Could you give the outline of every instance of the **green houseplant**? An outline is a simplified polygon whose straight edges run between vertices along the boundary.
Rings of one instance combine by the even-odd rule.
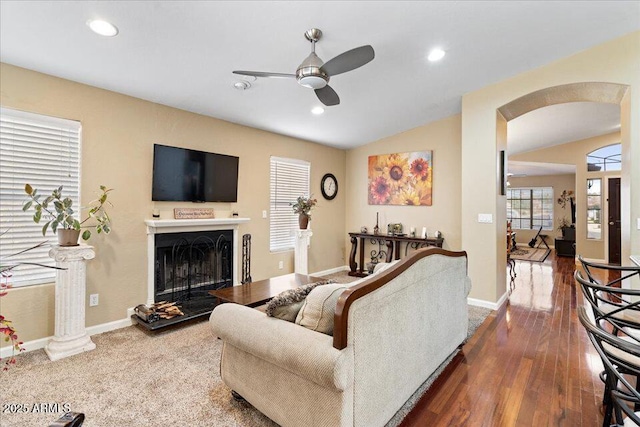
[[[25,191],[29,198],[23,205],[23,212],[32,208],[36,211],[33,216],[34,223],[40,223],[44,218],[46,222],[42,228],[43,237],[49,229],[58,236],[59,244],[63,246],[75,246],[82,228],[95,227],[97,233],[103,233],[108,234],[111,230],[111,221],[105,206],[113,206],[107,199],[111,189],[101,185],[99,197],[91,202],[85,207],[79,209],[88,209],[87,217],[80,222],[76,217],[77,212],[73,208],[73,201],[68,197],[63,197],[63,186],[53,189],[52,194],[43,198],[30,184],[25,184]],[[91,232],[88,228],[82,234],[82,239],[87,240],[91,237]],[[83,225],[91,220],[96,224],[90,225]]]
[[[307,229],[309,220],[311,219],[310,210],[317,204],[317,200],[310,197],[299,196],[296,201],[296,202],[292,204],[293,212],[299,215],[299,229]]]

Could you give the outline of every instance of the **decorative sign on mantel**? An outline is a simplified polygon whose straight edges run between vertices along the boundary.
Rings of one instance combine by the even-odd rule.
[[[174,219],[214,219],[214,208],[174,208]]]

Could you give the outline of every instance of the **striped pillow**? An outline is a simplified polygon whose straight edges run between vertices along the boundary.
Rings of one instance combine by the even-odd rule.
[[[296,318],[295,323],[312,330],[331,335],[333,335],[334,323],[334,316],[337,302],[340,295],[346,288],[346,284],[330,284],[314,288],[308,295]]]

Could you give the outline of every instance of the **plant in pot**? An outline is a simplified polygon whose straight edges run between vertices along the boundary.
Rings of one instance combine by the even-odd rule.
[[[293,212],[299,215],[299,229],[307,229],[309,220],[311,219],[310,210],[317,204],[317,200],[310,197],[299,196],[296,201],[296,202],[292,204]]]
[[[575,229],[573,225],[570,221],[563,217],[558,220],[558,224],[557,230],[561,232],[564,240],[575,240]]]
[[[47,221],[42,228],[43,237],[48,229],[58,235],[59,246],[77,246],[81,229],[86,228],[82,234],[83,240],[88,240],[91,236],[91,232],[88,228],[95,228],[97,233],[103,233],[108,234],[111,230],[111,221],[105,206],[113,206],[107,199],[109,194],[112,190],[100,185],[100,193],[98,198],[90,202],[87,206],[79,209],[88,209],[87,217],[80,222],[75,215],[79,213],[73,210],[73,201],[68,197],[63,196],[63,186],[53,189],[52,194],[43,198],[31,185],[25,184],[25,191],[29,198],[23,205],[23,212],[32,208],[36,211],[33,216],[34,223],[39,223],[43,218]],[[85,225],[90,220],[95,223]]]

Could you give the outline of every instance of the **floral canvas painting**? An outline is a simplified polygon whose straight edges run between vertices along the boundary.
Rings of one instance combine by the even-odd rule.
[[[432,151],[397,153],[384,155],[368,156],[368,204],[376,205],[432,206]]]

